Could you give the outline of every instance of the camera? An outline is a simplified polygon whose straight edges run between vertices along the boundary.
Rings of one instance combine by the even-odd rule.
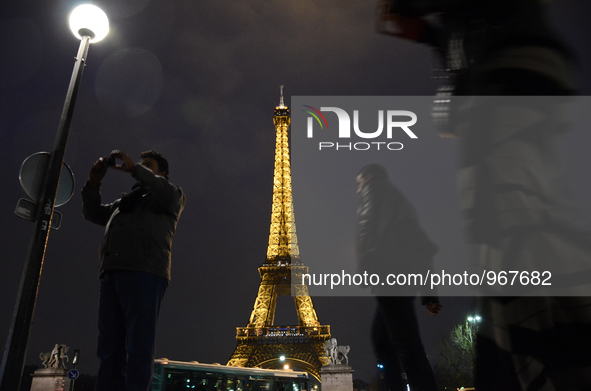
[[[114,156],[105,156],[102,161],[104,169],[105,168],[106,168],[116,165],[116,160]]]

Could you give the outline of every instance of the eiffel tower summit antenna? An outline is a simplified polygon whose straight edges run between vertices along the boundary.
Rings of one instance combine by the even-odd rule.
[[[284,103],[283,93],[283,89],[284,85],[280,85],[280,105],[277,107],[281,108],[285,108]]]
[[[297,239],[292,197],[289,140],[290,113],[288,107],[284,104],[283,85],[280,85],[280,103],[275,108],[273,119],[276,132],[276,139],[272,210],[268,248],[265,263],[258,269],[261,280],[256,300],[247,327],[237,327],[237,346],[229,361],[227,366],[272,368],[277,370],[287,364],[291,369],[307,371],[320,381],[319,371],[325,360],[324,342],[331,338],[329,326],[320,324],[306,285],[301,284],[301,276],[308,273],[308,267],[301,262]],[[279,326],[274,324],[277,296],[293,296],[298,319],[298,325]]]

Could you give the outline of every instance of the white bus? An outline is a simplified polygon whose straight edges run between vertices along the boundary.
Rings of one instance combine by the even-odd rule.
[[[155,364],[152,391],[186,391],[190,390],[203,391],[309,391],[309,380],[307,372],[301,372],[289,370],[231,367],[218,364],[204,364],[196,362],[183,362],[164,359],[156,359]]]

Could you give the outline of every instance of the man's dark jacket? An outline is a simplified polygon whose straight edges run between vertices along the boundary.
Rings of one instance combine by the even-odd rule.
[[[147,272],[170,280],[172,241],[178,220],[186,201],[182,190],[163,177],[155,175],[149,169],[137,163],[130,174],[139,182],[133,191],[112,203],[101,205],[100,186],[92,186],[88,181],[82,191],[84,217],[92,222],[106,227],[104,238],[100,251],[99,278],[107,271],[119,270]]]
[[[433,257],[437,251],[437,247],[428,237],[421,227],[416,213],[413,207],[403,194],[385,180],[373,176],[361,191],[361,200],[357,213],[357,250],[359,265],[359,272],[378,273],[383,281],[388,274],[413,273],[420,273],[425,274],[432,264]],[[416,292],[416,286],[412,289]]]

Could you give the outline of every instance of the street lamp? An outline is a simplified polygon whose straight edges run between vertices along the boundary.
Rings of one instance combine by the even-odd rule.
[[[52,152],[44,172],[42,185],[34,212],[35,229],[30,244],[19,288],[17,299],[0,371],[0,391],[18,391],[24,367],[42,267],[52,219],[54,212],[54,206],[75,104],[83,72],[90,43],[99,41],[105,37],[109,30],[107,17],[104,12],[94,5],[80,5],[70,13],[70,27],[75,35],[81,40],[72,75],[66,96]]]
[[[99,8],[93,5],[87,4],[83,4],[74,9],[70,15],[69,22],[70,28],[74,35],[83,41],[85,35],[86,36],[90,37],[90,42],[93,43],[100,41],[106,36],[109,30],[109,23],[106,14]]]

